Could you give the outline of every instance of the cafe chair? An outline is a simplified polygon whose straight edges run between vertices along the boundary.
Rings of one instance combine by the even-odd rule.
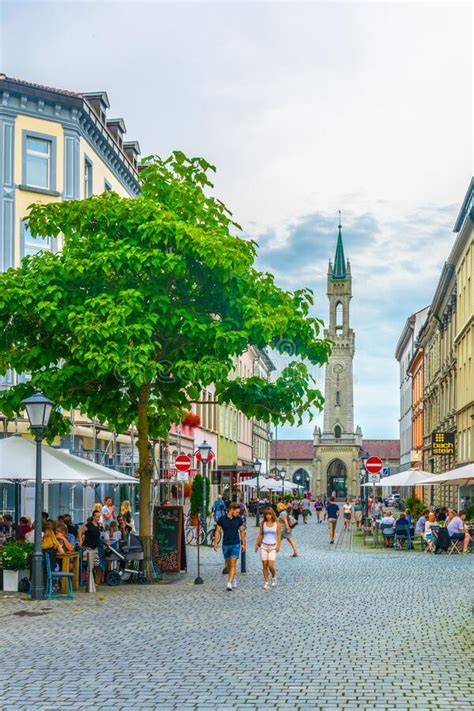
[[[51,567],[51,559],[49,555],[45,553],[46,573],[46,577],[47,577],[45,594],[47,599],[73,599],[73,580],[74,574],[69,572],[53,571]],[[58,592],[55,588],[59,582],[59,591],[61,588],[61,582],[65,577],[67,580],[67,593],[65,594]]]

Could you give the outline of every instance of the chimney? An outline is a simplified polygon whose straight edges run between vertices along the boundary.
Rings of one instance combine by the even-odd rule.
[[[126,132],[126,127],[123,118],[119,118],[117,119],[107,119],[106,124],[107,128],[109,132],[113,137],[121,148],[123,143],[123,136]]]
[[[107,93],[105,92],[96,92],[82,93],[81,95],[87,102],[104,125],[106,122],[106,113],[108,108],[110,108],[110,104]]]
[[[131,163],[135,170],[139,170],[138,161],[141,151],[140,150],[140,146],[138,141],[129,141],[123,143],[123,149],[130,163]]]

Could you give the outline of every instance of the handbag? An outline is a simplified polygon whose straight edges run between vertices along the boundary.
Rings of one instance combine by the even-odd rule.
[[[288,517],[288,524],[290,528],[291,529],[298,525],[298,523],[294,516],[291,514],[289,514]]]

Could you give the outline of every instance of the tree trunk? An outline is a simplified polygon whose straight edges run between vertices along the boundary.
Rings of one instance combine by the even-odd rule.
[[[152,580],[156,578],[152,560],[152,532],[151,509],[151,491],[152,469],[148,422],[148,405],[150,394],[150,385],[142,385],[139,396],[137,425],[138,437],[137,442],[139,457],[139,469],[140,491],[139,510],[140,518],[139,531],[144,547],[144,572],[148,580]]]

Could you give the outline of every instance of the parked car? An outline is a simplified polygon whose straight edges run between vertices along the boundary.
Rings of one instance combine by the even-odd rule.
[[[385,500],[385,505],[400,508],[402,503],[401,499],[401,495],[398,493],[393,493],[395,494],[390,494]]]

